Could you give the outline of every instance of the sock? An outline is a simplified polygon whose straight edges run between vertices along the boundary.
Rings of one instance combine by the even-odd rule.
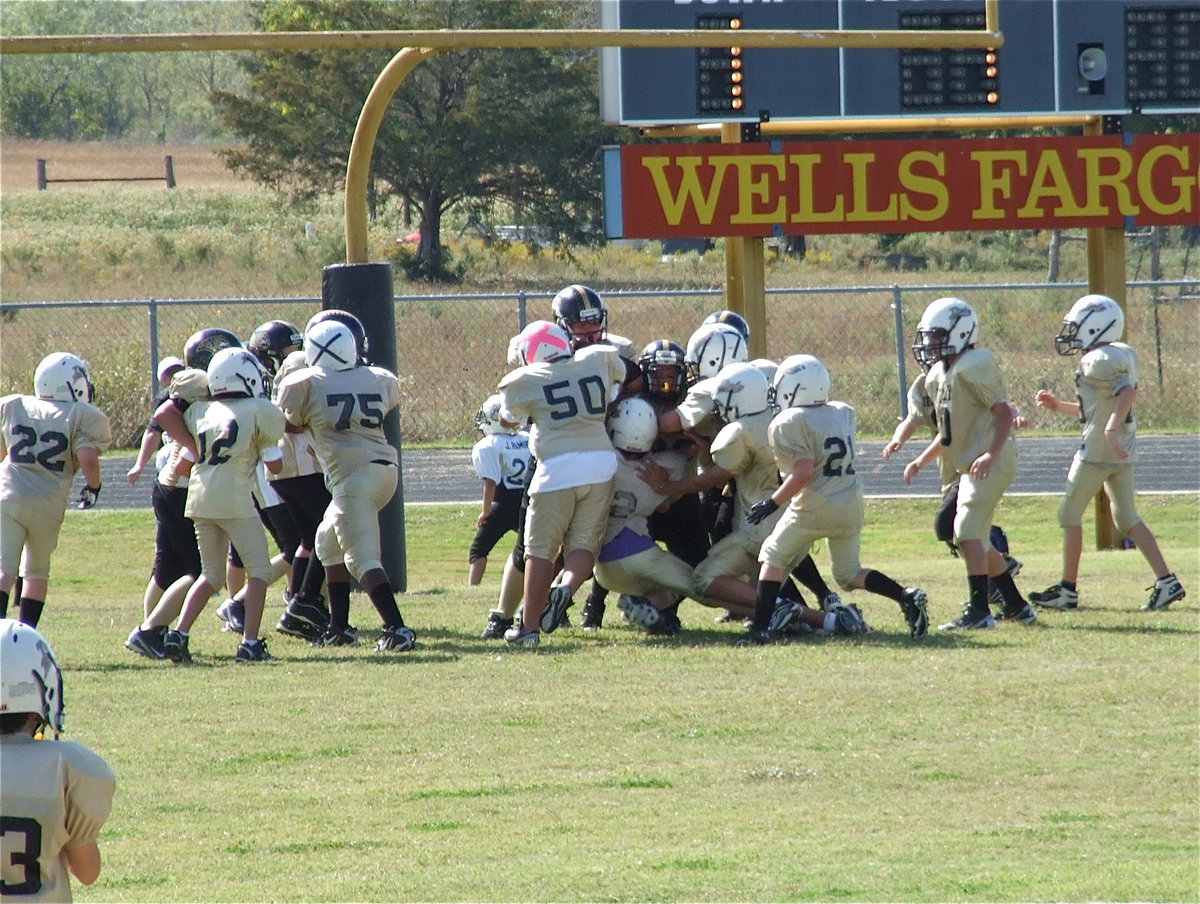
[[[385,581],[377,585],[369,594],[371,600],[381,618],[385,628],[403,627],[404,623],[396,603],[394,592],[389,582]]]
[[[1009,573],[1006,572],[1001,575],[994,577],[990,579],[1003,596],[1007,607],[1016,608],[1023,605],[1024,601],[1019,592],[1012,577]]]
[[[326,572],[318,557],[314,554],[305,560],[308,564],[301,583],[299,592],[305,599],[317,604],[321,596],[321,589],[325,582]]]
[[[288,587],[291,588],[291,595],[299,594],[302,590],[305,575],[307,571],[309,561],[309,557],[303,557],[295,556],[290,565],[290,571],[288,581]]]
[[[0,591],[0,617],[8,618],[9,592],[4,591]]]
[[[987,583],[989,577],[985,574],[980,575],[968,575],[969,599],[968,606],[970,611],[978,613],[989,612]]]
[[[327,587],[329,599],[329,604],[331,615],[330,628],[333,632],[346,629],[349,624],[350,598],[350,582],[346,582],[330,582]]]
[[[903,597],[903,588],[891,578],[880,572],[870,569],[864,579],[864,587],[868,592],[888,598],[899,603]]]
[[[1061,580],[1060,585],[1065,589],[1071,591],[1077,591],[1077,582],[1069,582],[1065,580]]]
[[[780,596],[784,599],[800,603],[806,606],[806,601],[795,583],[789,575],[781,584]]]
[[[815,595],[818,600],[822,600],[832,592],[820,573],[811,556],[807,555],[791,572],[802,585]]]
[[[609,591],[593,578],[591,586],[586,603],[587,606],[604,606]]]
[[[774,581],[759,580],[756,589],[756,604],[752,627],[756,631],[763,631],[767,629],[776,599],[779,595],[782,582]]]
[[[32,598],[22,597],[19,602],[19,620],[28,626],[36,628],[44,607],[44,601],[31,599]]]

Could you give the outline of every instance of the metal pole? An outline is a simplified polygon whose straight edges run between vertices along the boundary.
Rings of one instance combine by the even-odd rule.
[[[149,334],[149,346],[150,400],[156,399],[158,393],[157,363],[160,359],[159,353],[158,306],[156,299],[151,298],[148,302]]]
[[[904,339],[903,316],[903,305],[901,288],[897,283],[892,286],[893,298],[891,305],[894,313],[896,354],[897,358],[899,385],[898,389],[899,403],[898,407],[900,414],[899,420],[903,421],[908,415],[907,400],[908,382],[906,374],[906,352]]]

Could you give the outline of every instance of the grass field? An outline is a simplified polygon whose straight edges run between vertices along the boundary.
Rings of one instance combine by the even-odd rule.
[[[1085,552],[1080,611],[1043,614],[1038,625],[910,641],[893,603],[855,593],[876,633],[863,639],[821,638],[762,648],[735,647],[741,628],[712,624],[711,611],[685,603],[682,637],[649,639],[611,615],[600,634],[561,630],[531,654],[477,639],[500,578],[497,554],[481,588],[467,588],[465,559],[474,506],[409,507],[407,524],[409,587],[400,604],[420,643],[412,654],[316,650],[284,637],[271,640],[275,662],[248,667],[232,661],[235,642],[207,612],[193,631],[194,666],[149,662],[122,648],[137,620],[153,542],[149,512],[68,512],[42,626],[67,670],[68,735],[104,753],[120,777],[115,810],[101,838],[106,867],[97,885],[75,891],[80,901],[1189,901],[1199,900],[1200,704],[1198,502],[1196,496],[1142,497],[1142,512],[1192,595],[1163,613],[1138,612],[1150,575],[1137,552]],[[931,500],[872,500],[863,561],[928,590],[935,620],[955,615],[965,587],[962,568],[930,535]],[[1055,580],[1059,561],[1054,498],[1007,499],[999,515],[1025,568],[1018,582],[1028,592]],[[372,640],[378,622],[364,597],[355,596],[352,618]]]

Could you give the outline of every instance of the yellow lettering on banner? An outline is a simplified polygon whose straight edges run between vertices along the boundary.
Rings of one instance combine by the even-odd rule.
[[[852,206],[846,217],[847,222],[888,220],[893,221],[897,219],[898,198],[894,193],[889,195],[887,206],[879,210],[871,210],[869,206],[869,184],[868,173],[870,165],[876,161],[876,155],[872,153],[848,153],[843,156],[844,161],[850,165],[852,174],[851,192]]]
[[[978,164],[979,174],[980,197],[977,206],[972,213],[972,219],[1002,219],[1005,215],[1005,211],[997,205],[997,199],[1007,200],[1012,198],[1012,169],[1019,176],[1024,176],[1027,168],[1027,152],[1019,151],[975,151],[969,156]]]
[[[784,161],[780,155],[714,155],[707,159],[720,173],[731,167],[736,172],[738,204],[737,210],[730,216],[730,224],[783,223],[786,211],[786,199],[780,196],[772,210],[756,210],[756,202],[769,202],[783,175]]]
[[[1132,216],[1140,212],[1140,206],[1134,203],[1128,183],[1132,170],[1132,159],[1128,150],[1117,148],[1080,148],[1078,154],[1085,166],[1086,204],[1083,212],[1088,215],[1104,215],[1113,209],[1101,202],[1101,190],[1105,185],[1112,189],[1116,197],[1115,210],[1124,216]],[[1117,165],[1115,171],[1106,174],[1101,171],[1103,160],[1114,160]]]
[[[935,221],[945,216],[949,206],[949,191],[943,180],[914,172],[915,167],[922,164],[930,164],[933,173],[940,177],[945,177],[945,154],[925,151],[916,151],[904,155],[899,162],[898,181],[905,191],[900,197],[899,215],[902,220]],[[912,199],[913,194],[928,196],[934,201],[930,207],[919,207]]]
[[[844,222],[844,198],[839,194],[832,209],[825,211],[816,211],[814,203],[815,166],[821,162],[822,158],[820,154],[792,154],[787,157],[788,165],[795,168],[798,174],[797,211],[789,219],[794,223]]]
[[[1038,218],[1044,216],[1039,202],[1043,200],[1058,200],[1053,212],[1057,216],[1081,216],[1084,212],[1072,194],[1070,182],[1059,154],[1054,151],[1047,151],[1039,155],[1036,168],[1024,203],[1017,212],[1017,216],[1023,218]]]
[[[1177,191],[1175,198],[1169,201],[1160,198],[1155,194],[1152,177],[1153,171],[1160,158],[1170,157],[1175,159],[1184,173],[1188,173],[1190,165],[1190,156],[1187,148],[1159,146],[1148,151],[1139,163],[1137,174],[1138,191],[1143,204],[1151,211],[1160,215],[1170,215],[1181,213],[1193,212],[1197,193],[1194,189],[1200,186],[1200,179],[1197,174],[1173,176],[1170,183]]]
[[[695,209],[698,220],[705,224],[711,224],[723,181],[725,168],[717,168],[706,195],[697,171],[703,159],[699,156],[661,157],[646,157],[641,158],[642,165],[650,172],[661,209],[667,222],[674,226],[679,225],[685,211],[689,206]],[[673,195],[666,176],[667,167],[673,164],[683,170],[678,193]]]

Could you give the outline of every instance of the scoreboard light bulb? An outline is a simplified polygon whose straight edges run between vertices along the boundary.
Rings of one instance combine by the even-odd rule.
[[[740,70],[742,67],[742,60],[735,58],[730,61],[730,68],[733,70]]]
[[[738,17],[735,17],[730,20],[729,27],[732,30],[738,30],[742,28],[743,23],[742,19]]]
[[[744,101],[740,98],[734,98],[731,102],[731,108],[737,110],[741,110],[744,106]]]
[[[998,92],[989,92],[986,96],[987,103],[993,105],[998,103],[999,97]]]
[[[742,53],[742,48],[739,46],[729,48],[729,53],[731,57],[740,57]]]
[[[994,52],[989,50],[985,56],[985,62],[990,65],[997,63],[997,54]]]
[[[740,85],[735,85],[731,87],[730,92],[731,96],[736,98],[741,96],[743,90]]]
[[[988,78],[995,78],[998,72],[998,68],[994,66],[990,66],[986,68],[985,73]]]
[[[739,71],[735,71],[730,74],[730,79],[732,83],[736,84],[741,82],[743,78],[743,74]]]

